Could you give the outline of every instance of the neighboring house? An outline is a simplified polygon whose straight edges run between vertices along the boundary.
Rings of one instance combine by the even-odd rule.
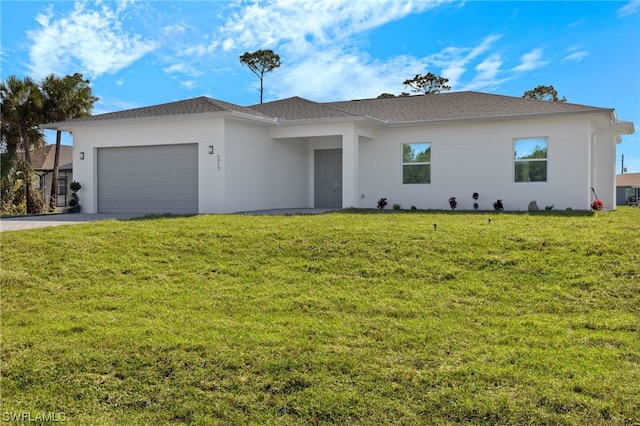
[[[51,193],[51,186],[53,178],[53,174],[56,145],[47,145],[47,146],[34,150],[30,152],[31,164],[39,178],[39,188],[42,192],[44,202],[47,203]],[[73,147],[66,145],[60,145],[59,168],[57,206],[61,208],[68,207],[68,203],[70,196],[69,185],[73,179]]]
[[[594,189],[607,208],[615,207],[615,154],[620,135],[634,133],[633,123],[617,121],[615,110],[567,103],[543,101],[474,92],[457,92],[416,96],[320,103],[297,97],[246,107],[203,97],[45,125],[46,128],[73,132],[75,179],[83,186],[79,194],[84,213],[223,213],[275,208],[375,208],[381,196],[403,208],[449,209],[448,198],[457,197],[459,209],[472,209],[474,192],[478,192],[480,209],[491,209],[494,202],[501,198],[506,210],[526,210],[531,200],[541,206],[554,205],[556,209],[590,209]]]
[[[628,205],[634,203],[636,206],[640,198],[640,173],[624,173],[616,176],[616,205]]]

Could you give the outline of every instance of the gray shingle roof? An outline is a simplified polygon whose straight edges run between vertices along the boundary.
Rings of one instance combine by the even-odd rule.
[[[612,111],[612,109],[594,107],[568,103],[543,101],[476,92],[451,92],[445,93],[390,98],[370,99],[320,103],[296,97],[245,107],[206,97],[201,97],[158,105],[92,116],[69,121],[64,124],[122,119],[132,119],[223,112],[237,112],[260,118],[287,120],[300,120],[330,118],[369,117],[390,123],[432,122],[436,121],[470,119],[485,119],[542,115],[568,114]]]
[[[202,97],[173,102],[157,105],[133,109],[110,113],[95,115],[73,121],[96,121],[122,119],[130,119],[195,114],[218,112],[237,112],[265,118],[267,117],[256,111],[234,104],[202,96]]]
[[[263,113],[271,117],[286,120],[295,120],[325,118],[352,117],[357,114],[344,111],[337,108],[298,97],[293,97],[286,99],[250,106],[250,109]]]
[[[406,122],[432,121],[467,119],[495,118],[547,114],[597,112],[609,111],[610,109],[599,108],[567,103],[543,101],[475,92],[450,92],[452,93],[432,94],[392,98],[372,99],[325,103],[324,105],[350,112],[354,115],[367,116],[386,121],[401,123]]]

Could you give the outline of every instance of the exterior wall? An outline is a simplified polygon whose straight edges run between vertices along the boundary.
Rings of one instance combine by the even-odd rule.
[[[233,212],[275,208],[309,208],[308,197],[309,178],[307,161],[308,144],[305,138],[297,138],[278,140],[270,139],[268,130],[263,126],[231,120],[226,120],[226,161],[225,170],[226,182],[225,211]]]
[[[200,118],[190,119],[167,119],[163,120],[151,120],[129,123],[107,124],[97,123],[90,127],[79,127],[73,130],[74,148],[73,153],[74,177],[83,187],[78,193],[84,213],[97,213],[97,149],[105,147],[139,146],[190,143],[198,143],[199,193],[199,213],[218,213],[224,211],[224,160],[219,170],[217,158],[219,154],[224,159],[224,119],[204,119]],[[209,146],[214,146],[214,154],[209,154]],[[79,159],[82,152],[85,159]]]
[[[540,208],[551,205],[556,209],[589,209],[592,199],[592,185],[607,208],[615,206],[615,136],[612,130],[596,130],[597,126],[587,115],[537,119],[387,127],[373,124],[341,123],[303,124],[292,126],[268,126],[236,118],[178,117],[115,123],[97,123],[74,129],[74,179],[83,184],[79,194],[84,213],[97,213],[97,150],[104,147],[137,146],[189,143],[198,143],[198,209],[200,213],[221,213],[273,208],[314,207],[314,150],[342,148],[343,152],[343,207],[374,208],[381,197],[386,197],[390,206],[396,203],[407,209],[412,205],[422,209],[449,209],[448,199],[455,195],[460,210],[473,208],[472,194],[478,191],[480,210],[490,210],[497,199],[502,200],[506,210],[526,210],[529,202],[535,200]],[[514,183],[514,138],[544,137],[548,140],[547,182]],[[431,142],[431,184],[402,184],[402,144]]]
[[[272,138],[282,140],[302,138],[308,140],[308,172],[309,176],[308,203],[309,208],[314,205],[314,184],[313,180],[314,166],[314,151],[320,149],[342,149],[342,201],[342,208],[359,207],[360,181],[359,177],[360,153],[360,141],[374,137],[375,132],[370,126],[346,122],[330,123],[275,127],[271,129],[270,134]]]
[[[616,205],[616,194],[615,189],[616,145],[614,132],[610,129],[606,129],[593,132],[593,174],[592,185],[599,199],[604,203],[605,209],[614,209]]]
[[[428,126],[387,128],[379,131],[375,140],[365,140],[360,143],[360,198],[359,207],[374,208],[381,197],[385,197],[390,206],[396,203],[407,209],[412,205],[422,209],[450,209],[448,198],[455,196],[458,202],[458,209],[473,209],[472,193],[479,192],[479,209],[490,210],[497,199],[501,199],[506,210],[527,210],[529,202],[535,200],[541,210],[551,204],[556,209],[588,209],[590,204],[588,179],[589,171],[589,124],[586,118],[566,117],[562,119],[543,119]],[[547,182],[519,183],[514,182],[514,139],[525,137],[546,137],[548,141]],[[431,142],[431,184],[402,184],[402,145],[415,142]],[[608,155],[608,152],[598,152],[597,155]]]

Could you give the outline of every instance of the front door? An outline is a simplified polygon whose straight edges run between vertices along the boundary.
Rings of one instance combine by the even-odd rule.
[[[325,208],[329,209],[342,207],[342,149],[328,149],[326,150],[316,150],[314,154],[314,202],[315,208]]]

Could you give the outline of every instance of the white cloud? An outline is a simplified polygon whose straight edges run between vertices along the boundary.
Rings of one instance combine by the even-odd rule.
[[[338,49],[333,49],[316,52],[310,56],[290,66],[284,66],[275,74],[266,77],[266,85],[268,97],[273,99],[295,96],[299,96],[317,101],[331,101],[349,99],[375,97],[384,92],[399,94],[403,89],[402,80],[415,74],[417,70],[424,70],[425,63],[413,57],[400,56],[384,61],[379,61],[359,52],[348,52]]]
[[[426,62],[441,69],[441,75],[449,80],[449,85],[455,89],[459,84],[462,76],[467,70],[467,68],[470,63],[489,51],[493,46],[501,37],[501,35],[492,35],[487,37],[478,45],[474,47],[449,47],[438,53],[431,55],[426,58]]]
[[[178,24],[174,25],[169,25],[162,28],[162,33],[169,36],[180,35],[185,34],[186,32],[186,26],[182,24]]]
[[[112,3],[97,3],[95,9],[91,9],[83,2],[76,2],[73,9],[67,16],[55,17],[52,5],[44,12],[37,15],[36,19],[41,28],[27,33],[32,45],[29,53],[30,63],[30,70],[33,76],[37,78],[52,72],[59,74],[66,74],[74,72],[81,72],[92,78],[96,78],[106,73],[114,73],[130,65],[157,47],[155,42],[143,39],[140,35],[126,32],[122,28],[122,14],[129,3],[125,1],[117,3],[115,9],[111,8]]]
[[[295,96],[300,96],[319,101],[373,97],[385,92],[398,94],[406,90],[401,82],[419,73],[432,72],[447,78],[453,90],[487,90],[494,89],[517,74],[537,69],[547,63],[542,58],[542,49],[536,49],[522,56],[520,64],[514,68],[505,70],[502,54],[495,49],[503,34],[491,34],[471,45],[446,47],[435,53],[426,53],[424,57],[410,56],[395,56],[374,58],[362,49],[369,32],[387,23],[440,6],[444,1],[373,0],[367,1],[339,0],[312,2],[305,0],[267,0],[263,2],[249,0],[233,3],[221,27],[203,42],[177,52],[181,63],[191,63],[195,69],[210,69],[212,64],[206,62],[215,57],[215,66],[233,71],[239,67],[237,55],[244,50],[273,49],[283,58],[283,66],[265,76],[265,100]],[[259,82],[247,74],[246,83],[251,91],[258,92]],[[186,72],[182,65],[174,64],[163,69],[168,73]],[[462,3],[453,3],[461,7]]]
[[[584,18],[582,18],[578,20],[571,23],[566,27],[570,28],[574,28],[583,26],[587,24],[587,20]]]
[[[504,79],[498,77],[501,71],[502,61],[498,54],[492,54],[475,67],[477,75],[472,82],[461,88],[459,79],[471,62],[478,59],[489,52],[491,47],[501,36],[492,35],[481,41],[477,46],[461,47],[448,47],[437,53],[421,58],[410,56],[398,56],[385,59],[375,59],[364,53],[340,48],[317,50],[297,62],[284,66],[265,78],[278,80],[266,85],[268,94],[276,98],[288,97],[296,95],[318,101],[363,98],[375,97],[382,93],[391,93],[398,94],[406,90],[401,82],[417,74],[430,71],[450,79],[449,84],[455,90],[473,90],[495,86]]]
[[[508,78],[501,78],[500,75],[502,71],[501,66],[504,64],[499,54],[493,54],[487,58],[476,66],[475,69],[478,72],[471,82],[462,87],[461,90],[489,90],[508,80]]]
[[[188,80],[190,81],[183,81],[179,84],[189,90],[193,89],[196,85],[196,82],[192,80]]]
[[[542,60],[542,49],[538,48],[521,56],[521,64],[512,69],[515,71],[522,72],[535,70],[544,66],[549,62]]]
[[[632,0],[622,7],[617,11],[619,17],[625,17],[640,12],[640,1],[636,0]]]
[[[590,53],[586,52],[588,51],[578,51],[568,55],[562,59],[562,62],[579,62]]]
[[[182,74],[193,77],[197,77],[203,75],[203,71],[197,69],[192,65],[185,63],[175,63],[171,65],[162,69],[165,73],[170,74]]]
[[[439,0],[430,1],[378,0],[359,1],[349,0],[317,1],[299,0],[279,1],[273,0],[260,3],[256,1],[242,7],[228,19],[220,33],[223,49],[240,48],[274,48],[285,42],[294,51],[305,50],[310,44],[319,45],[335,44],[348,37],[396,20],[413,13],[419,13],[434,7],[444,2]]]

